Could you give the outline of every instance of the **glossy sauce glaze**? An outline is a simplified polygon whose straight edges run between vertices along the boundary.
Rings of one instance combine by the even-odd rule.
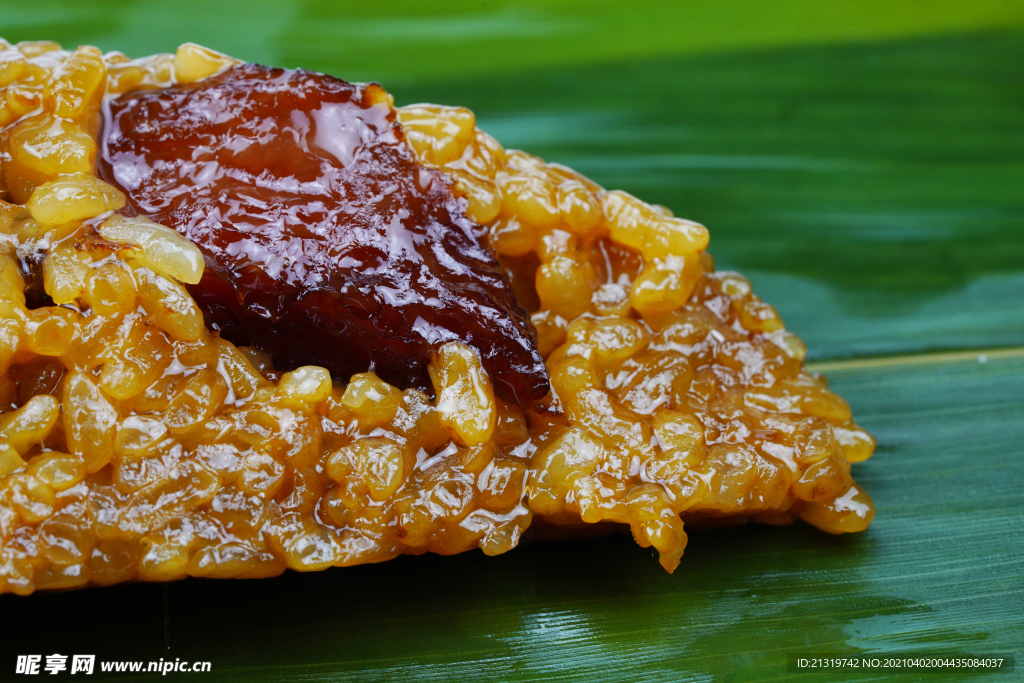
[[[443,173],[421,166],[406,145],[385,92],[376,84],[358,85],[316,73],[243,64],[198,83],[125,95],[108,103],[100,163],[101,174],[127,194],[126,212],[144,216],[178,231],[201,248],[208,266],[202,280],[189,288],[210,325],[236,344],[254,344],[268,350],[283,368],[320,364],[342,379],[371,368],[396,386],[430,388],[427,366],[434,350],[447,341],[464,341],[477,349],[501,396],[521,403],[540,398],[548,392],[547,370],[537,349],[535,335],[491,253],[484,247],[482,229],[467,218]]]

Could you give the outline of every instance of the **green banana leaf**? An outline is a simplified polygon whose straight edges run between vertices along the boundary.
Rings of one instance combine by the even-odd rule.
[[[608,187],[622,188],[710,226],[718,268],[740,270],[806,342],[813,364],[850,403],[856,419],[879,439],[878,452],[854,472],[878,505],[877,518],[866,533],[834,538],[801,524],[783,528],[750,526],[692,533],[682,565],[671,577],[627,536],[523,546],[503,556],[403,557],[383,564],[249,582],[190,580],[167,586],[141,584],[0,599],[0,678],[13,681],[17,654],[96,654],[98,660],[210,661],[212,670],[195,679],[241,681],[510,680],[649,681],[1024,680],[1024,371],[1024,2],[1012,1],[719,2],[479,2],[385,3],[180,0],[172,6],[141,2],[0,0],[0,35],[9,40],[50,39],[143,55],[195,41],[249,60],[321,70],[352,80],[380,80],[402,104],[423,100],[468,106],[499,141],[575,167]],[[999,673],[855,670],[790,673],[786,655],[793,654],[1016,654],[1018,670]],[[88,680],[159,680],[160,674],[104,674],[98,670]]]

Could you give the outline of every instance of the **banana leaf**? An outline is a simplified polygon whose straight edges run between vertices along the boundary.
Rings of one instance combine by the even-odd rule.
[[[1019,674],[895,671],[789,672],[788,654],[1024,654],[1024,90],[1024,2],[875,1],[820,4],[782,1],[457,3],[217,2],[0,2],[0,35],[9,40],[51,39],[144,55],[192,40],[249,60],[322,70],[352,80],[379,79],[401,103],[428,101],[466,105],[501,142],[577,168],[608,187],[620,187],[710,226],[718,268],[742,271],[809,346],[809,357],[879,441],[878,453],[854,472],[877,503],[878,515],[867,533],[833,538],[802,524],[780,528],[753,525],[693,533],[681,567],[671,577],[627,536],[523,546],[503,556],[403,557],[386,563],[257,581],[185,581],[1,598],[0,677],[12,679],[17,654],[96,654],[98,660],[209,661],[213,670],[195,679],[228,681],[527,680],[633,681],[1022,680]],[[159,680],[160,674],[102,673],[89,680]]]

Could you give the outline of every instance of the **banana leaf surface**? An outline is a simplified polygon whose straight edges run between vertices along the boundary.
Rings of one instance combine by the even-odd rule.
[[[528,680],[637,681],[1024,680],[1024,429],[1024,2],[1012,1],[721,2],[435,2],[431,3],[277,2],[1,2],[0,33],[6,40],[50,39],[144,56],[191,40],[251,61],[325,71],[350,80],[379,80],[403,104],[422,101],[467,105],[501,142],[577,168],[607,187],[621,188],[709,226],[718,268],[740,270],[808,345],[810,359],[879,441],[878,452],[854,472],[878,505],[877,518],[866,533],[834,538],[802,524],[781,528],[752,526],[693,533],[681,567],[671,577],[627,536],[523,546],[503,556],[405,557],[382,564],[248,582],[190,580],[167,586],[140,584],[27,597],[0,596],[0,678],[11,679],[17,654],[96,654],[98,660],[209,660],[211,673],[170,676],[225,681]],[[897,670],[789,671],[787,654],[1016,654],[1018,669],[999,673]],[[160,674],[97,672],[89,680],[160,680]]]

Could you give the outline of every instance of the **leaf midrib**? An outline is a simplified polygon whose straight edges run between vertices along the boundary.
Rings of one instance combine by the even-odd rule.
[[[990,360],[997,360],[1013,358],[1024,358],[1024,346],[981,348],[953,351],[929,352],[906,354],[897,354],[834,360],[813,361],[806,363],[807,369],[813,372],[823,372],[917,365],[931,365],[969,362],[984,363]]]

